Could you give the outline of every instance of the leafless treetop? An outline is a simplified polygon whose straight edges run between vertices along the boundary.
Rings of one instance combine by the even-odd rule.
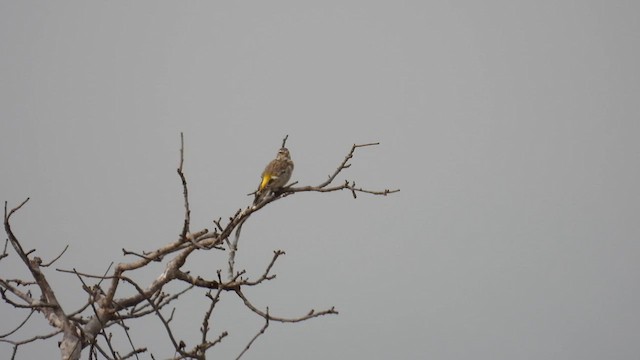
[[[26,250],[11,228],[11,218],[28,203],[28,198],[10,210],[6,201],[4,209],[4,226],[7,237],[0,261],[9,256],[8,244],[31,274],[31,279],[11,279],[0,274],[0,293],[5,305],[25,312],[25,319],[12,329],[0,334],[0,341],[12,345],[11,359],[17,358],[20,347],[40,340],[61,336],[59,345],[62,359],[79,360],[82,350],[88,348],[89,359],[118,359],[139,358],[139,354],[149,351],[145,346],[137,346],[128,331],[126,322],[154,315],[160,319],[175,350],[174,359],[205,359],[207,351],[222,341],[229,334],[225,331],[210,335],[210,324],[216,305],[224,294],[236,295],[249,311],[264,319],[264,324],[239,354],[238,359],[248,350],[257,338],[265,332],[271,322],[293,323],[338,313],[334,307],[317,311],[313,309],[297,317],[285,317],[272,314],[267,307],[263,311],[247,297],[243,289],[264,284],[276,277],[271,271],[278,258],[286,253],[276,249],[261,275],[251,279],[242,271],[234,270],[234,260],[238,247],[240,228],[254,212],[261,211],[271,203],[301,192],[329,192],[348,190],[356,199],[358,193],[387,196],[400,190],[373,190],[357,187],[355,182],[347,180],[338,184],[333,183],[338,175],[351,166],[350,161],[354,156],[356,149],[377,145],[378,143],[354,144],[343,160],[327,179],[314,186],[297,186],[295,182],[275,192],[258,203],[236,211],[225,220],[218,218],[213,220],[213,232],[206,228],[192,231],[188,187],[184,169],[184,139],[181,133],[180,159],[177,170],[182,186],[185,211],[180,234],[175,240],[158,248],[138,253],[122,248],[123,255],[131,259],[108,268],[104,274],[89,274],[73,269],[54,269],[75,277],[88,300],[78,309],[66,310],[56,297],[54,289],[47,279],[44,269],[52,266],[66,251],[67,246],[47,264],[33,254],[35,250]],[[210,302],[208,309],[202,316],[201,337],[196,343],[189,346],[175,334],[171,326],[175,308],[171,311],[166,310],[167,306],[196,288],[204,289]],[[207,278],[181,270],[195,250],[227,252],[228,259],[227,280],[223,280],[222,270],[218,270],[214,278]],[[38,313],[48,320],[52,330],[16,340],[15,335],[32,317],[33,313]],[[137,283],[128,275],[134,271],[139,271],[153,262],[165,262],[163,270],[151,283],[144,285]],[[123,330],[129,342],[129,350],[116,349],[112,341],[111,331]],[[164,288],[169,282],[184,283],[184,289],[171,295]],[[136,291],[134,295],[118,296],[123,283]],[[287,135],[282,141],[282,147],[286,145]],[[236,237],[230,236],[236,230]]]

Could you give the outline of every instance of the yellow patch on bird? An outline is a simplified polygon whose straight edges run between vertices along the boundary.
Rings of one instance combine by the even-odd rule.
[[[265,174],[262,179],[262,181],[260,185],[259,190],[263,190],[267,185],[271,179],[271,175],[267,174]]]

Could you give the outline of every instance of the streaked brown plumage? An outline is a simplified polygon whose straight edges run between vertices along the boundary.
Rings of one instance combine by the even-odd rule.
[[[261,182],[256,193],[255,203],[263,199],[266,194],[278,190],[287,184],[291,177],[294,168],[294,164],[290,156],[289,150],[283,147],[279,151],[276,158],[267,165],[264,170],[261,177]]]

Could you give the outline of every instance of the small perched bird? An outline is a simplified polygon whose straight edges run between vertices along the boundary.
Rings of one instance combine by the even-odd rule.
[[[285,186],[291,177],[294,168],[294,164],[290,156],[289,150],[283,146],[279,151],[276,158],[267,165],[264,170],[261,177],[261,182],[256,193],[254,204],[256,204],[262,200],[268,194],[278,190]]]

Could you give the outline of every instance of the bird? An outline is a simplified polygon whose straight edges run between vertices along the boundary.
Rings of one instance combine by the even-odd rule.
[[[291,158],[289,150],[284,147],[279,149],[277,157],[267,165],[261,175],[261,181],[256,192],[256,196],[254,200],[254,205],[263,200],[267,194],[275,192],[285,186],[290,179],[294,168],[294,164]]]

